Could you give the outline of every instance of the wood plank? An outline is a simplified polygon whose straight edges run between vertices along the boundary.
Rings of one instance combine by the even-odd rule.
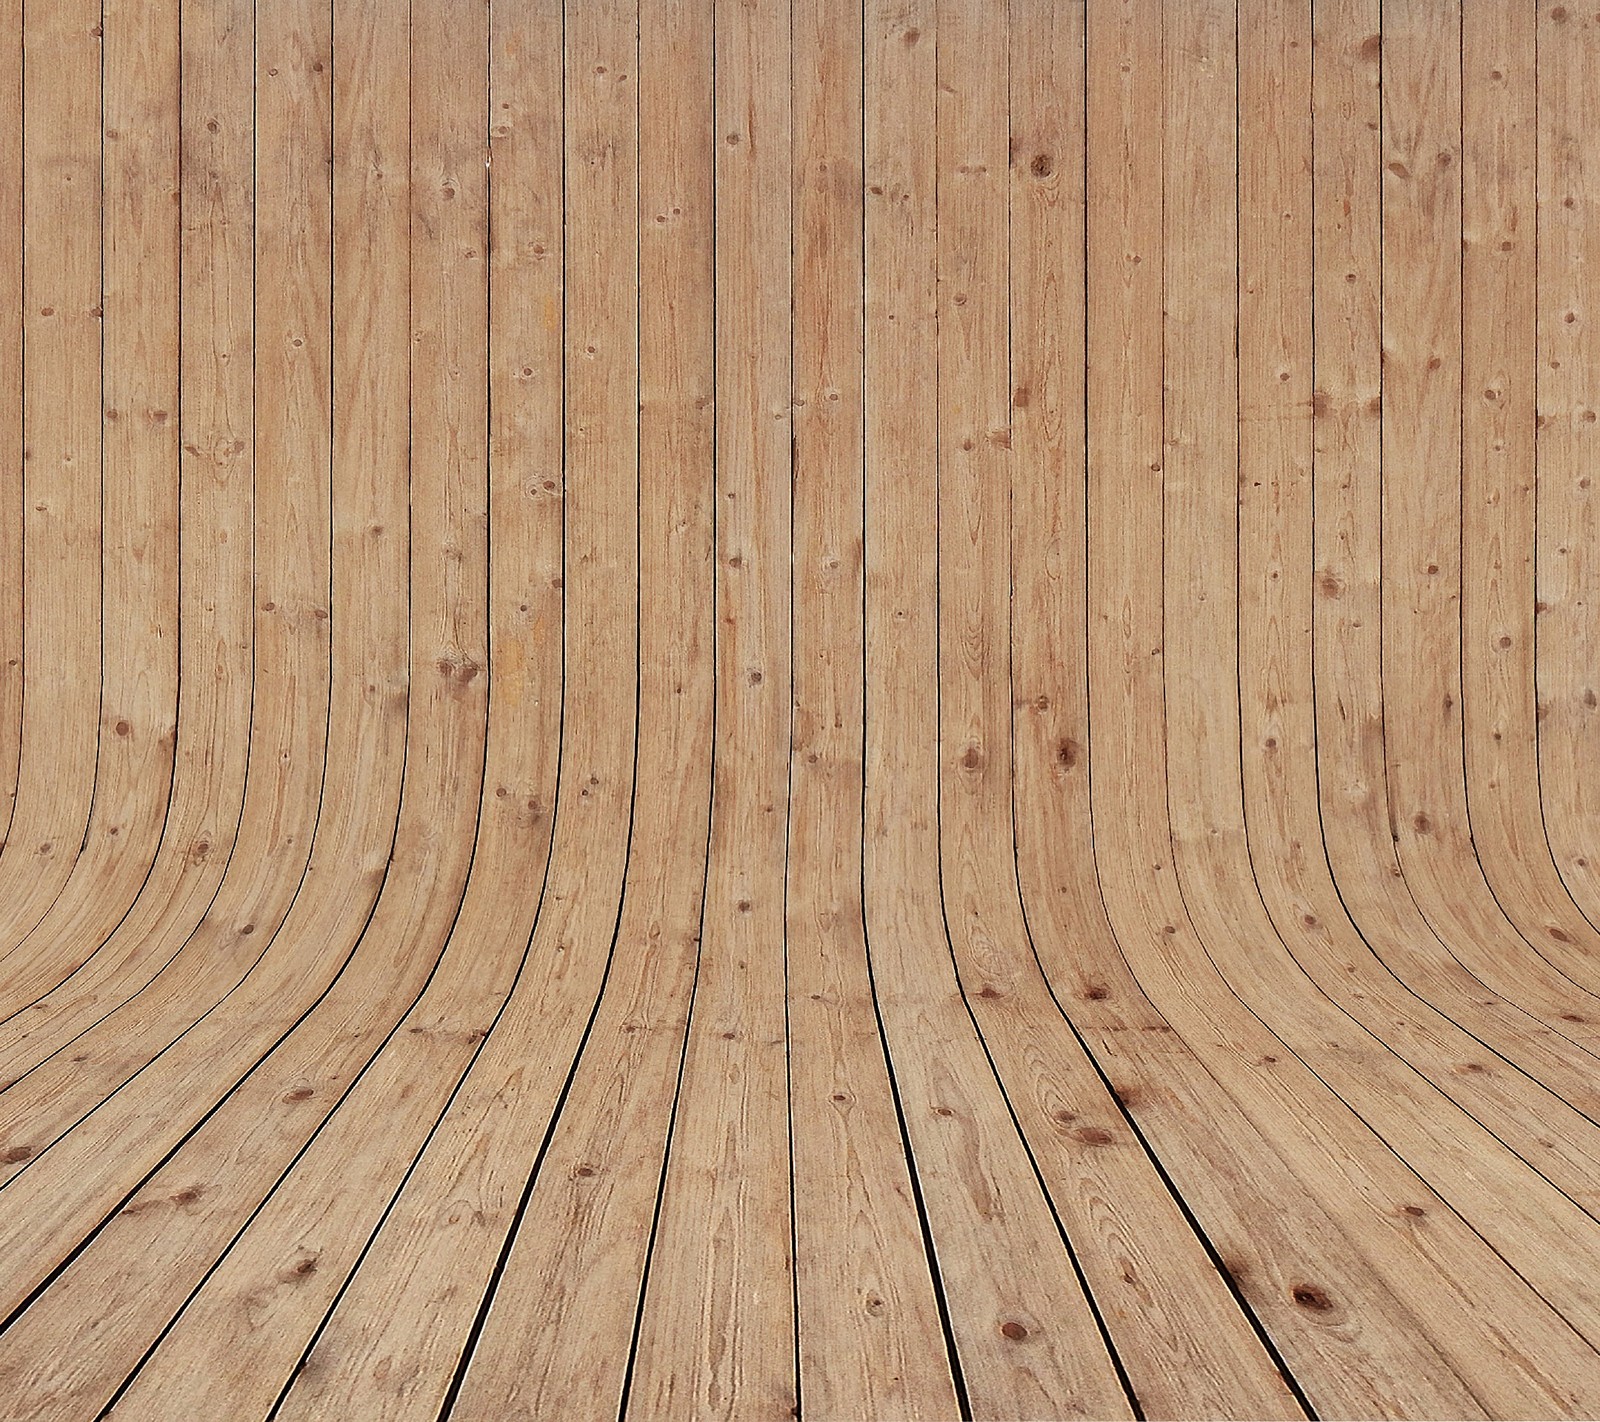
[[[1600,863],[1591,851],[1597,808],[1591,779],[1582,768],[1591,762],[1599,721],[1600,691],[1594,684],[1595,650],[1590,582],[1594,575],[1592,543],[1596,526],[1592,472],[1600,399],[1593,370],[1598,337],[1589,290],[1600,254],[1592,218],[1599,180],[1592,142],[1579,117],[1600,93],[1600,23],[1580,7],[1541,0],[1536,8],[1537,139],[1536,260],[1536,469],[1538,506],[1536,544],[1538,747],[1547,834],[1562,876],[1590,921],[1600,921]]]
[[[24,55],[23,0],[9,0],[0,23],[0,116],[0,130],[6,134],[0,145],[0,305],[6,314],[0,337],[0,458],[6,473],[0,489],[0,728],[0,848],[11,819],[18,785],[24,681],[23,654],[22,555],[25,520],[25,503],[22,476],[24,315],[23,298]]]
[[[0,862],[0,952],[12,949],[40,918],[66,882],[83,841],[93,790],[100,712],[101,376],[101,49],[98,5],[26,3],[22,11],[22,268],[21,272],[22,384],[22,640],[35,674],[24,678],[14,806]]]

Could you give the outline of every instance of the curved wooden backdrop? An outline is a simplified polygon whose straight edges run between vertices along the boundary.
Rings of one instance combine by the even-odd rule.
[[[0,23],[0,1416],[10,1419],[943,1419],[1600,1417],[1600,521],[1593,484],[1600,447],[1600,12],[1575,0],[566,0],[4,0]]]

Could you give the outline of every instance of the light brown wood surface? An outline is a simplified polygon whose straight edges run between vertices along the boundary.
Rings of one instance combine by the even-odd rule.
[[[1600,12],[1552,0],[0,0],[0,1420],[535,1419],[1600,1418],[1600,394]]]

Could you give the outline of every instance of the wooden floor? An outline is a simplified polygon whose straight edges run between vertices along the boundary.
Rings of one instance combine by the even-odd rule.
[[[1600,1418],[1600,6],[1513,0],[565,0],[41,0],[0,1],[0,1418],[172,1422],[427,1419]]]

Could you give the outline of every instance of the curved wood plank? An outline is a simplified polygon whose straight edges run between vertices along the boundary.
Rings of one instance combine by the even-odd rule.
[[[27,4],[16,18],[22,51],[21,298],[21,631],[24,665],[20,730],[15,743],[16,795],[0,860],[0,953],[12,949],[48,909],[75,864],[89,819],[100,727],[102,476],[102,248],[101,31],[99,6],[81,3],[67,6]]]
[[[1600,91],[1600,26],[1581,9],[1542,1],[1535,7],[1536,119],[1537,132],[1534,258],[1539,274],[1535,313],[1534,452],[1538,505],[1535,556],[1538,619],[1535,664],[1539,712],[1537,743],[1547,833],[1563,878],[1591,921],[1600,920],[1600,900],[1592,842],[1596,813],[1594,790],[1587,769],[1596,732],[1600,690],[1593,687],[1594,631],[1588,580],[1593,576],[1594,496],[1590,471],[1599,404],[1594,387],[1595,325],[1588,297],[1597,255],[1592,211],[1595,198],[1595,155],[1575,117]]]
[[[0,154],[0,274],[4,292],[5,326],[0,341],[0,465],[5,470],[0,505],[0,727],[5,727],[0,746],[0,835],[9,827],[18,787],[24,676],[23,663],[22,553],[25,523],[23,478],[23,366],[25,321],[23,303],[24,45],[22,0],[9,0],[0,29],[0,104],[6,136]]]

